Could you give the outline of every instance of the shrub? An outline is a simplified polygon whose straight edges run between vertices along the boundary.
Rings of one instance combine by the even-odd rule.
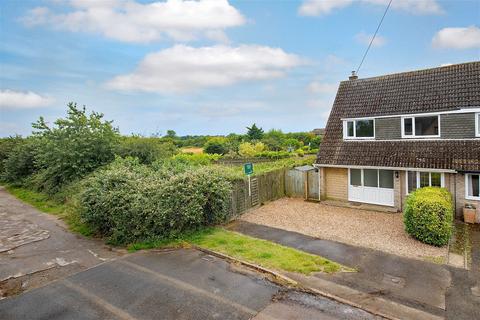
[[[297,150],[298,149],[303,146],[303,143],[300,141],[296,139],[292,138],[288,139],[286,139],[283,143],[284,148],[289,151]]]
[[[453,210],[452,196],[446,189],[435,187],[425,187],[417,190],[410,194],[407,199],[404,211],[404,221],[406,232],[415,238],[425,243],[438,246],[442,246],[447,244],[450,238],[452,231]]]
[[[245,142],[239,145],[239,152],[240,156],[245,157],[252,157],[256,155],[256,154],[264,151],[265,150],[265,146],[266,145],[261,142],[254,144],[247,142]]]
[[[14,148],[19,144],[23,143],[24,139],[20,136],[18,135],[14,135],[16,136],[12,136],[5,138],[0,138],[0,177],[3,175],[4,171],[4,162],[9,156]]]
[[[46,191],[51,194],[57,192],[62,186],[85,176],[97,168],[112,161],[114,157],[114,150],[118,136],[118,130],[113,127],[110,121],[103,121],[103,115],[95,112],[87,116],[85,108],[79,110],[75,103],[68,103],[68,118],[55,120],[53,127],[49,127],[42,117],[32,126],[37,130],[34,134],[39,143],[35,157],[35,161],[41,171],[35,179],[38,184],[38,188]]]
[[[210,139],[209,139],[205,145],[204,146],[204,151],[209,154],[218,154],[222,155],[228,152],[227,151],[226,139],[222,137],[215,137]]]
[[[286,151],[264,151],[256,154],[255,153],[255,157],[259,157],[273,159],[281,159],[288,158],[292,156],[292,153],[290,153]]]
[[[3,163],[4,168],[3,169],[2,180],[19,185],[23,183],[25,179],[31,175],[36,171],[35,160],[34,161],[37,148],[36,142],[34,138],[30,138],[22,140],[15,145]]]
[[[148,137],[133,136],[129,137],[124,137],[121,139],[119,144],[116,148],[116,154],[122,157],[133,157],[138,158],[140,163],[145,164],[150,164],[159,159],[170,157],[176,153],[176,146],[171,142],[163,142],[158,138]]]
[[[175,237],[184,232],[196,229],[201,226],[215,224],[226,220],[229,212],[231,186],[229,182],[217,173],[214,169],[205,167],[166,176],[131,159],[118,159],[104,169],[100,169],[84,180],[83,189],[79,196],[80,216],[95,232],[108,238],[109,242],[116,244],[122,244],[149,239],[163,239]]]

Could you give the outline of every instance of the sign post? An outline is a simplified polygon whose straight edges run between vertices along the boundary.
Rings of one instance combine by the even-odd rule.
[[[251,176],[253,173],[253,164],[251,163],[245,163],[244,166],[244,173],[247,175],[248,179],[248,186],[249,196],[251,196]]]

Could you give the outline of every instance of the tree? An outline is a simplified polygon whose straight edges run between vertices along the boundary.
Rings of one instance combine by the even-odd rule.
[[[250,127],[246,127],[248,131],[247,130],[247,135],[250,140],[260,140],[263,138],[264,132],[262,128],[257,127],[255,123]]]
[[[285,139],[285,134],[280,130],[272,129],[265,133],[262,142],[265,143],[269,150],[276,151],[280,151],[282,148],[282,144]]]
[[[35,130],[34,134],[39,144],[35,157],[35,162],[40,171],[36,180],[40,187],[51,193],[58,191],[63,185],[83,177],[102,165],[111,162],[114,158],[114,149],[119,136],[118,130],[112,126],[112,121],[103,121],[103,114],[92,111],[88,116],[85,107],[79,109],[75,103],[71,102],[68,106],[68,116],[64,119],[57,119],[51,128],[42,117],[32,125]]]
[[[169,157],[175,154],[177,148],[175,146],[171,141],[162,141],[161,139],[153,137],[129,136],[131,137],[122,137],[119,144],[116,148],[116,154],[124,158],[128,156],[138,158],[141,164],[151,164],[156,160]]]
[[[215,137],[209,139],[204,146],[204,151],[209,154],[218,154],[222,155],[228,152],[227,146],[226,143],[226,139],[222,137]]]
[[[167,130],[165,137],[165,138],[169,138],[174,139],[177,137],[176,134],[177,133],[173,130]]]

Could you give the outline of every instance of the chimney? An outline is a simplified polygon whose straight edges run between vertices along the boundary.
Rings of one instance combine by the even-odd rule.
[[[349,76],[349,80],[354,80],[358,79],[358,76],[356,75],[356,71],[352,71],[351,74],[351,76]]]

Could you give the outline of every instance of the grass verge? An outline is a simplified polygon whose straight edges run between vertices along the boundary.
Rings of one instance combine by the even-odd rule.
[[[67,204],[56,201],[52,199],[47,195],[43,193],[31,190],[26,188],[8,185],[5,185],[6,190],[15,197],[31,205],[40,211],[57,216],[66,223],[71,231],[79,233],[86,236],[92,236],[92,231],[80,219],[73,208]]]
[[[284,246],[268,241],[247,236],[220,228],[210,228],[193,233],[187,234],[180,238],[172,241],[156,241],[137,243],[129,246],[129,251],[170,246],[178,246],[184,244],[192,244],[228,255],[232,257],[272,269],[305,274],[310,274],[314,272],[321,272],[330,273],[342,271],[354,271],[354,270],[322,257]]]

